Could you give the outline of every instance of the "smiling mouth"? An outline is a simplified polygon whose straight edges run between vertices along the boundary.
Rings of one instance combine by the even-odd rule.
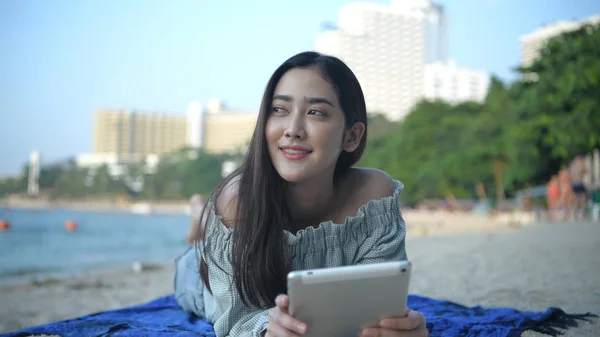
[[[290,149],[285,148],[281,148],[281,150],[285,153],[297,155],[295,154],[309,154],[313,151],[308,150]]]
[[[282,148],[279,149],[282,151],[284,157],[289,160],[300,160],[305,158],[310,155],[313,152],[309,150],[296,149]]]

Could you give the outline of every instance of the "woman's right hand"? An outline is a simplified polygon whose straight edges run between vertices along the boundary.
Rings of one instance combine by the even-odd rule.
[[[307,330],[306,324],[294,318],[288,313],[289,299],[288,295],[279,295],[275,300],[276,306],[269,310],[268,316],[269,322],[267,328],[266,337],[291,337],[303,335]]]

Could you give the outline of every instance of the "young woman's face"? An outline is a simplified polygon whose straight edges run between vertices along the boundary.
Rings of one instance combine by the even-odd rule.
[[[267,120],[265,133],[270,156],[275,168],[283,179],[289,182],[300,182],[324,173],[332,174],[337,160],[343,148],[343,141],[345,137],[345,118],[340,106],[337,95],[329,83],[324,79],[316,68],[294,68],[285,73],[276,86],[273,97],[270,115]]]

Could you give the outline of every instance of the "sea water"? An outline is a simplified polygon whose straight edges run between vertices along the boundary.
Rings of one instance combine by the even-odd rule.
[[[186,237],[191,219],[185,214],[137,214],[125,212],[95,212],[58,209],[29,210],[5,208],[0,208],[0,219],[8,221],[11,225],[11,229],[0,233],[0,283],[18,283],[44,280],[50,278],[61,278],[104,270],[131,268],[134,262],[150,264],[163,264],[170,263],[187,248]],[[65,223],[70,220],[78,224],[78,230],[69,232],[65,228]]]

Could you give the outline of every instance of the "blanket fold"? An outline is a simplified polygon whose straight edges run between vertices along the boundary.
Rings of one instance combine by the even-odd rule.
[[[96,336],[128,337],[133,336],[146,336],[150,337],[161,336],[183,337],[194,336],[215,336],[212,326],[205,320],[183,311],[178,305],[172,294],[140,305],[114,310],[101,312],[76,318],[33,327],[1,335],[1,337],[22,337],[36,335],[59,335],[63,337]],[[409,308],[422,312],[426,316],[428,329],[431,337],[470,336],[519,337],[523,331],[530,330],[553,336],[559,336],[564,329],[577,326],[580,321],[599,317],[594,314],[567,314],[561,309],[552,307],[542,312],[524,312],[509,308],[484,308],[480,306],[468,307],[456,303],[414,295],[409,295]]]

